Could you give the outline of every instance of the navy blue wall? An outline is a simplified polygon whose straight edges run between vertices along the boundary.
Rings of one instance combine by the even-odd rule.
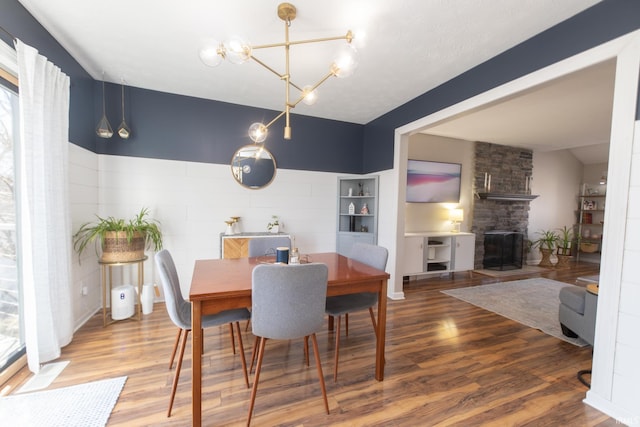
[[[371,172],[393,168],[394,130],[399,127],[532,72],[640,28],[640,0],[606,0],[483,63],[453,79],[372,121],[365,126],[364,141],[365,146],[363,172]],[[640,120],[640,94],[636,115]]]
[[[95,152],[95,128],[97,124],[96,113],[94,109],[94,80],[24,8],[17,0],[1,0],[0,5],[0,26],[17,38],[36,49],[59,67],[70,77],[70,121],[69,140],[77,145],[84,147]],[[9,37],[1,31],[0,36],[6,43],[13,44]]]
[[[279,114],[279,112],[130,87],[125,87],[125,118],[132,131],[132,136],[127,140],[120,139],[116,134],[110,139],[97,138],[96,152],[106,154],[181,160],[223,164],[229,164],[234,153],[243,145],[252,144],[247,132],[250,124],[256,122],[268,122]],[[291,118],[292,139],[288,141],[283,140],[284,119],[282,118],[269,129],[269,135],[265,145],[274,156],[279,168],[347,173],[359,173],[362,169],[362,154],[363,125],[315,118],[293,114]],[[106,84],[107,112],[108,119],[115,131],[121,121],[121,85]],[[96,83],[96,109],[101,110],[102,95],[100,83]]]
[[[267,145],[281,168],[349,173],[366,173],[393,168],[393,133],[396,128],[563,59],[640,28],[640,0],[605,0],[591,8],[472,69],[365,125],[360,125],[295,115],[292,119],[293,139],[285,142],[281,135],[282,122],[275,123],[271,130]],[[94,129],[101,115],[101,83],[94,81],[28,13],[16,0],[1,0],[0,5],[0,25],[25,42],[35,47],[71,77],[70,141],[98,153],[227,164],[238,147],[251,142],[245,134],[249,123],[272,119],[278,112],[128,87],[125,92],[127,119],[134,135],[126,142],[115,136],[106,141],[96,137]],[[114,129],[120,122],[120,86],[107,84],[107,114]],[[640,100],[637,116],[640,120]]]

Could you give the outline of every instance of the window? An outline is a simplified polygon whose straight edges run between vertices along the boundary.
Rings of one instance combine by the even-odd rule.
[[[15,145],[18,135],[18,94],[11,88],[12,84],[0,78],[0,373],[8,367],[25,353],[25,342],[24,338],[21,290],[18,270],[18,230],[16,221],[17,215],[16,208],[15,175],[14,161],[15,157]]]

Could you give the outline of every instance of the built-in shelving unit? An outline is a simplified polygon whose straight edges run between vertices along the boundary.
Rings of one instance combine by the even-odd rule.
[[[582,184],[578,198],[578,203],[576,231],[577,244],[576,259],[578,260],[599,262],[600,258],[604,220],[605,205],[606,197],[606,184]]]
[[[377,244],[378,180],[378,176],[367,176],[365,177],[338,177],[338,184],[337,231],[336,251],[343,255],[348,256],[354,243],[359,242],[373,244]]]

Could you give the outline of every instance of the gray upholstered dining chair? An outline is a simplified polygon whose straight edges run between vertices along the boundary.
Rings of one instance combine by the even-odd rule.
[[[257,237],[249,240],[248,255],[250,257],[269,255],[276,255],[276,247],[287,247],[291,249],[291,241],[289,237],[285,236],[266,236],[264,237]]]
[[[252,273],[252,327],[258,350],[258,356],[250,402],[247,425],[250,425],[257,391],[266,342],[270,339],[287,340],[305,337],[305,350],[308,337],[311,336],[316,364],[326,411],[329,414],[328,402],[316,338],[316,332],[323,328],[328,275],[327,265],[320,263],[308,263],[310,264],[288,265],[264,264],[256,266]]]
[[[191,330],[191,303],[184,300],[181,291],[177,271],[169,250],[163,249],[155,255],[155,259],[163,289],[165,303],[170,319],[179,328],[168,369],[172,368],[177,349],[180,342],[180,350],[173,381],[167,417],[170,417],[177,387],[184,353],[187,342],[188,334]],[[233,324],[235,322],[244,377],[247,388],[249,388],[247,369],[239,321],[250,319],[251,314],[247,308],[241,308],[224,311],[218,314],[202,316],[202,328],[230,324],[232,340],[233,338]],[[231,343],[233,347],[235,355],[235,343]]]
[[[337,381],[340,337],[341,319],[344,314],[345,317],[345,327],[347,337],[348,335],[348,313],[353,312],[360,311],[368,309],[373,325],[374,331],[377,337],[377,326],[373,308],[378,302],[378,294],[371,292],[364,292],[360,293],[328,297],[326,303],[326,313],[336,319],[336,323],[335,334],[336,334],[334,364],[334,381]],[[351,247],[349,258],[361,262],[379,270],[385,270],[388,257],[388,250],[382,246],[360,243],[356,243]]]

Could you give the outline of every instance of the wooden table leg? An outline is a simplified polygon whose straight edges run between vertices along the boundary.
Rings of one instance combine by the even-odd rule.
[[[376,347],[376,357],[375,378],[379,381],[383,381],[384,377],[384,367],[385,359],[384,354],[385,348],[386,326],[386,315],[387,297],[386,293],[387,289],[387,281],[385,278],[382,282],[379,290],[377,332],[378,333]]]
[[[200,301],[193,301],[192,304],[192,365],[192,426],[197,427],[201,426],[202,415],[201,414],[201,396],[202,392],[201,388],[202,378],[202,342],[201,305]]]

